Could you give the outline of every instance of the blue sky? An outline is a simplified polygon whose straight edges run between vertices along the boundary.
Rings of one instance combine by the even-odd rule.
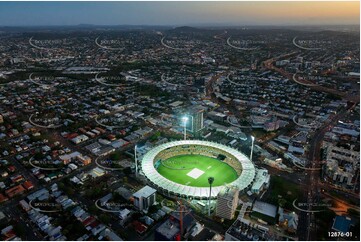
[[[359,24],[359,2],[349,2],[345,3],[339,2],[0,2],[0,26],[68,25],[87,24],[110,25],[120,25],[124,24],[137,25],[193,25],[216,24],[223,25],[293,25],[344,24]]]

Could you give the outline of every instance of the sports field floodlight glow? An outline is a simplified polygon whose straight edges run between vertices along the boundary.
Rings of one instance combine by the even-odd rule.
[[[254,143],[255,137],[251,136],[252,142],[251,151],[250,158],[251,163],[252,161],[253,153]]]
[[[188,120],[188,117],[184,116],[185,117],[182,117],[184,128],[184,140],[186,140],[186,128]]]

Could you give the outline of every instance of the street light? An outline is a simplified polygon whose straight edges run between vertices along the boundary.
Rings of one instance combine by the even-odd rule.
[[[251,163],[252,161],[253,154],[254,142],[255,138],[252,136],[251,135],[252,143],[251,151],[250,158]]]
[[[208,216],[210,216],[210,207],[211,193],[212,184],[214,181],[214,177],[208,177],[208,182],[210,186],[209,198],[208,205]]]
[[[181,119],[183,120],[184,128],[184,140],[186,140],[186,126],[188,121],[188,117],[185,116]]]

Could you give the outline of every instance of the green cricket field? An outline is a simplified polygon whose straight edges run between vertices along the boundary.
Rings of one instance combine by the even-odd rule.
[[[196,187],[209,187],[208,181],[208,177],[214,177],[214,181],[212,186],[219,186],[227,184],[232,182],[238,178],[238,176],[236,172],[231,166],[224,162],[215,158],[209,157],[202,155],[195,155],[191,154],[189,155],[181,155],[172,157],[162,161],[157,170],[162,176],[174,182],[184,185]]]

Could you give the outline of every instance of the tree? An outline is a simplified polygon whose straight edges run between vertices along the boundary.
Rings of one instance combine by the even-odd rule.
[[[131,174],[131,168],[130,167],[126,167],[123,171],[125,175],[127,175]]]
[[[109,215],[105,214],[101,214],[99,217],[99,218],[103,223],[108,224],[110,223],[111,219]]]
[[[72,188],[67,186],[67,187],[64,188],[64,192],[68,195],[70,196],[74,194],[75,192],[73,188],[72,190]]]
[[[159,208],[158,207],[157,205],[153,205],[149,207],[148,212],[150,214],[157,212]]]
[[[23,237],[24,237],[26,233],[25,226],[21,223],[16,223],[14,226],[14,231],[18,236]]]
[[[34,156],[35,161],[36,160],[40,160],[44,158],[45,156],[44,155],[40,153],[36,153]]]
[[[62,232],[66,237],[69,233],[68,229],[63,229]]]
[[[110,160],[115,161],[116,161],[120,160],[120,156],[121,157],[119,153],[118,152],[114,152],[116,153],[113,153],[109,156]]]
[[[95,205],[94,203],[93,205],[89,206],[88,209],[91,214],[96,214],[94,213],[98,212],[98,209]]]
[[[347,208],[347,213],[352,216],[359,217],[360,217],[360,214],[357,210],[350,208],[348,210]]]
[[[160,131],[158,131],[154,133],[149,139],[150,141],[154,141],[158,139],[159,138],[161,134]]]
[[[64,183],[60,182],[57,183],[58,185],[59,190],[64,190],[65,188],[65,187]]]

